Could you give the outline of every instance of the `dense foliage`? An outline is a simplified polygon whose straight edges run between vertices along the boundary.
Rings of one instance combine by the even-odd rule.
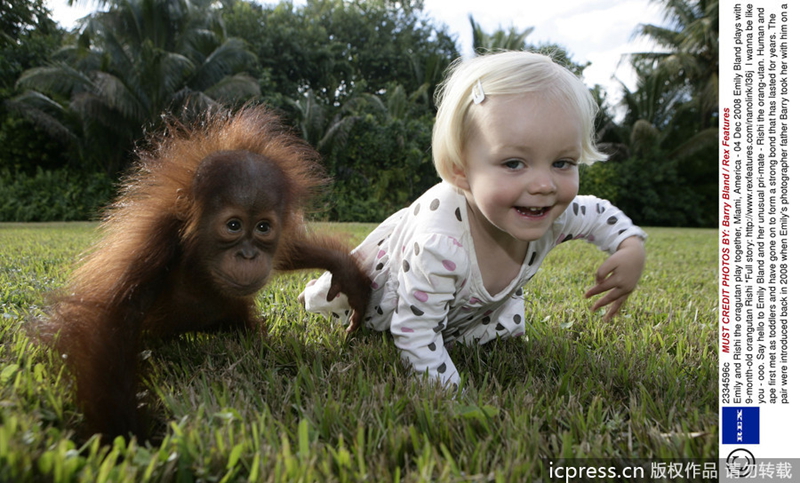
[[[101,173],[81,173],[63,168],[48,170],[38,168],[34,173],[22,175],[18,171],[14,174],[6,169],[0,171],[0,219],[19,221],[50,221],[55,220],[76,221],[96,219],[98,208],[107,202],[113,194],[113,190],[106,177]]]
[[[67,33],[57,28],[40,0],[9,0],[0,7],[4,36],[0,39],[0,137],[1,193],[13,193],[11,186],[37,186],[36,178],[63,169],[68,179],[104,178],[109,191],[129,163],[134,146],[142,142],[145,130],[158,130],[164,112],[189,118],[210,107],[260,102],[279,110],[290,124],[322,153],[333,183],[322,209],[313,216],[338,221],[378,221],[409,202],[437,181],[428,146],[434,114],[433,93],[448,65],[459,56],[452,34],[427,16],[422,0],[310,0],[300,8],[287,2],[271,5],[245,0],[110,0],[75,31]],[[609,198],[642,225],[713,226],[716,219],[716,171],[718,38],[718,0],[662,1],[665,22],[663,26],[642,25],[636,33],[656,41],[660,51],[628,57],[640,80],[626,91],[620,107],[608,105],[599,86],[592,88],[603,109],[597,121],[598,140],[612,159],[582,172],[582,191]],[[487,32],[472,18],[474,52],[496,49],[529,49],[547,52],[579,75],[586,66],[573,62],[567,49],[556,44],[530,45],[524,40],[533,29]],[[54,220],[85,217],[85,206],[68,207]],[[23,220],[7,210],[0,213],[0,220]],[[0,199],[0,207],[23,202]],[[97,200],[98,189],[84,198]],[[617,109],[625,113],[623,118],[611,114]]]

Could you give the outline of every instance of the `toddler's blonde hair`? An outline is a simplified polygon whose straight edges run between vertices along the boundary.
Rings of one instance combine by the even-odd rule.
[[[473,90],[479,83],[486,98],[480,102],[490,102],[493,96],[539,93],[569,104],[580,117],[583,135],[580,163],[589,164],[608,157],[597,149],[594,139],[594,119],[599,109],[589,90],[578,77],[546,55],[521,51],[509,51],[484,55],[467,60],[459,59],[451,65],[444,81],[436,90],[436,101],[438,110],[432,136],[432,151],[436,170],[443,180],[453,183],[456,169],[465,170],[463,151],[472,121]]]

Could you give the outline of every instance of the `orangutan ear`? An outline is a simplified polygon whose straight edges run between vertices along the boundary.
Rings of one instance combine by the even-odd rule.
[[[191,208],[191,201],[188,195],[184,189],[178,189],[176,192],[175,206],[176,218],[182,221],[186,221],[189,216],[189,212]]]

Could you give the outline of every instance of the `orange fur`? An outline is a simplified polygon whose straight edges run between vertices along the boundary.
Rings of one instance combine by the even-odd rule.
[[[308,202],[325,181],[318,163],[318,155],[309,145],[286,130],[275,115],[260,107],[249,107],[234,113],[212,113],[194,127],[171,121],[162,135],[151,137],[151,149],[139,151],[134,169],[124,182],[120,194],[103,219],[101,240],[83,257],[62,294],[53,302],[48,320],[39,321],[39,334],[63,354],[77,381],[77,400],[86,417],[86,430],[109,437],[132,434],[144,438],[148,432],[136,410],[137,369],[141,335],[166,335],[209,328],[222,316],[230,323],[222,328],[253,326],[253,298],[231,299],[217,295],[210,286],[191,286],[191,277],[181,275],[187,266],[205,263],[201,260],[185,259],[196,239],[207,200],[193,199],[191,187],[200,162],[218,151],[247,151],[262,155],[278,166],[286,181],[282,186],[282,232],[274,256],[274,269],[324,268],[333,272],[340,284],[336,286],[353,299],[357,311],[365,306],[370,284],[344,246],[332,239],[307,237],[302,214]],[[199,293],[206,302],[193,314],[174,313],[173,305]]]

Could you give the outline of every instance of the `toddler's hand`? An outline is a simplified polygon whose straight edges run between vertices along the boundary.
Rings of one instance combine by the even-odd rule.
[[[644,241],[639,236],[632,236],[622,241],[616,252],[607,259],[599,268],[596,273],[596,284],[585,293],[586,298],[606,292],[604,296],[595,302],[591,310],[596,311],[602,307],[610,305],[603,319],[607,321],[616,315],[624,304],[630,294],[635,288],[644,269],[645,259]]]
[[[340,293],[346,294],[351,309],[351,313],[347,330],[348,333],[353,332],[359,328],[366,312],[372,290],[370,278],[366,275],[357,262],[350,256],[344,264],[336,271],[332,271],[331,283],[330,288],[327,294],[326,300],[330,302]]]

